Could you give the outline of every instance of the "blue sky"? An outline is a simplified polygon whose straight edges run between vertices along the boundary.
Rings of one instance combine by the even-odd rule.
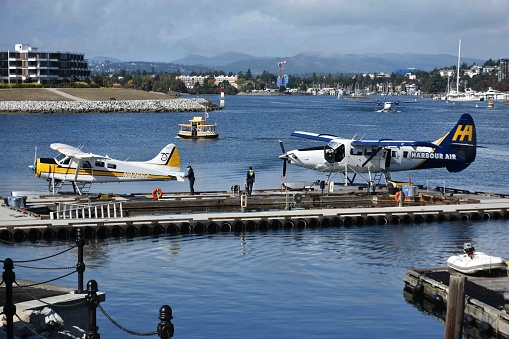
[[[391,53],[458,54],[458,39],[462,40],[462,56],[483,59],[509,58],[509,0],[485,0],[481,1],[463,0],[347,0],[189,0],[21,0],[0,0],[0,50],[13,49],[15,43],[26,43],[43,50],[82,52],[87,57],[106,56],[128,61],[152,61],[171,62],[192,53],[210,57],[227,52],[239,52],[257,56],[286,57],[305,52],[314,52],[322,54]]]

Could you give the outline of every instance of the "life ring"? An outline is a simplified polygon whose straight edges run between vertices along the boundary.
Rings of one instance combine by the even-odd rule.
[[[163,191],[159,188],[155,188],[152,192],[152,196],[154,200],[158,200],[158,199],[163,197]]]
[[[398,193],[397,191],[395,195],[395,199],[398,203],[399,202],[400,196],[401,194],[401,200],[402,202],[405,201],[405,195],[402,191],[398,191]]]

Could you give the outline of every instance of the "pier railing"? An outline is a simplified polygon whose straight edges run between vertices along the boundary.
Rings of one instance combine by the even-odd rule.
[[[107,202],[95,203],[79,204],[73,203],[57,202],[57,212],[50,212],[50,219],[80,219],[87,218],[91,219],[96,218],[112,218],[123,217],[123,209],[122,202]]]
[[[31,298],[40,302],[42,306],[51,308],[52,315],[50,322],[57,322],[50,327],[59,330],[64,326],[64,320],[52,309],[63,310],[62,315],[70,316],[70,308],[79,309],[88,307],[88,323],[88,327],[85,338],[92,339],[100,338],[96,321],[96,309],[99,308],[107,318],[111,322],[120,329],[129,334],[137,336],[148,336],[157,335],[161,338],[169,339],[173,337],[174,331],[174,326],[171,321],[173,317],[171,306],[163,305],[159,311],[159,321],[155,331],[146,333],[132,331],[122,326],[109,315],[99,303],[105,300],[104,293],[98,295],[98,283],[94,280],[89,280],[87,284],[87,291],[83,290],[83,274],[85,270],[85,265],[83,261],[83,248],[86,243],[83,230],[79,228],[76,233],[76,244],[57,253],[40,258],[16,261],[10,258],[2,260],[4,270],[0,284],[5,284],[5,300],[0,303],[4,305],[0,312],[6,319],[6,325],[7,339],[18,337],[21,332],[31,331],[34,335],[39,336],[33,325],[27,322],[25,328],[14,326],[14,316],[21,322],[26,322],[17,314],[15,300],[15,293],[13,293],[13,285],[21,290]],[[78,249],[78,261],[73,271],[57,278],[45,281],[21,285],[16,281],[15,266],[20,268],[52,270],[73,269],[73,266],[55,268],[26,266],[25,263],[36,262],[52,258],[65,253],[76,248]],[[61,298],[53,303],[47,302],[51,299],[42,300],[33,286],[46,284],[73,274],[74,272],[78,272],[78,289],[73,292],[71,297]],[[44,328],[45,336],[49,328]],[[76,324],[67,324],[71,326]]]

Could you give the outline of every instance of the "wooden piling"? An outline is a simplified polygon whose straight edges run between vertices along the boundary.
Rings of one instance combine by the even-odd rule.
[[[464,276],[452,275],[450,277],[449,291],[447,303],[446,323],[445,330],[445,339],[462,339],[463,316],[465,304],[464,302],[465,298],[465,283],[466,279]]]

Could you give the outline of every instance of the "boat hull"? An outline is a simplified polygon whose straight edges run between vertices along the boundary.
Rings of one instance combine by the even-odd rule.
[[[219,134],[207,134],[199,135],[201,134],[196,135],[192,135],[186,134],[178,133],[178,137],[186,139],[213,139],[218,138]]]
[[[482,252],[474,252],[473,255],[463,254],[449,257],[447,261],[447,266],[450,268],[465,274],[473,274],[490,273],[494,271],[507,270],[507,265],[505,261],[500,257],[490,256]]]

